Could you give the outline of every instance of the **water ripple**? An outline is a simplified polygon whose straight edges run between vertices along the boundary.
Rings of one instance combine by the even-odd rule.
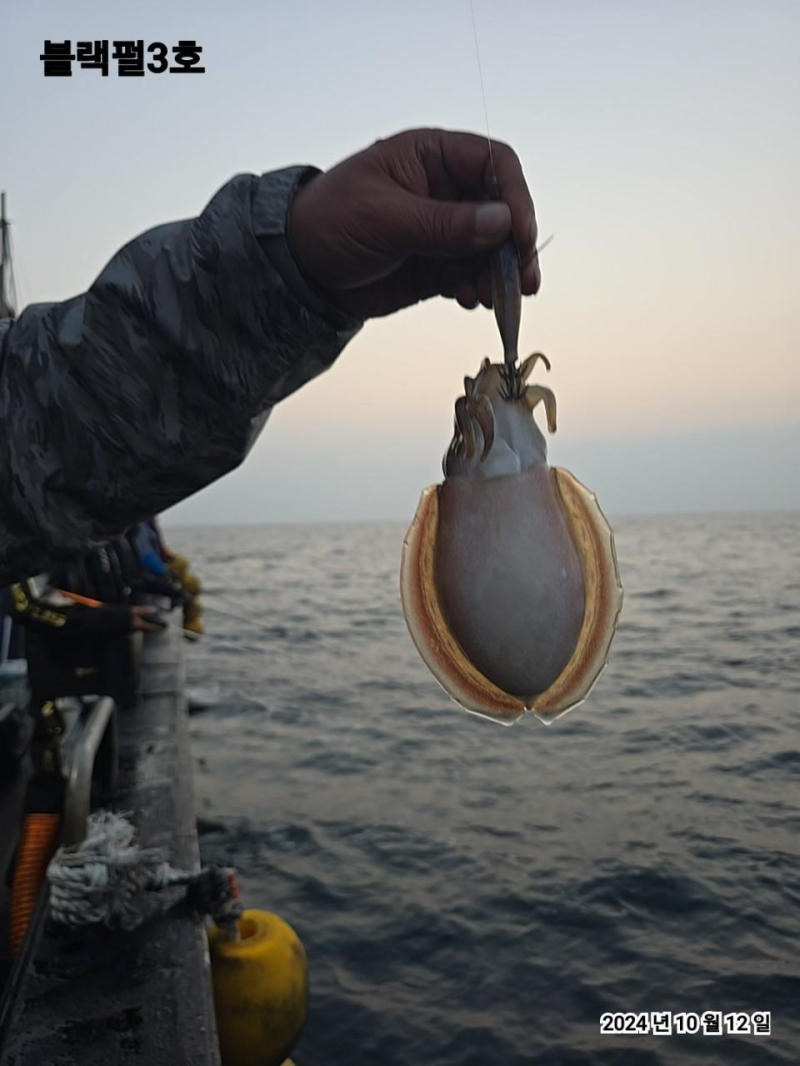
[[[612,661],[586,705],[548,729],[527,719],[509,731],[458,712],[427,673],[405,632],[396,583],[404,527],[392,524],[173,531],[171,537],[213,593],[241,596],[261,630],[209,613],[206,645],[190,648],[189,675],[215,698],[192,722],[203,857],[239,867],[246,904],[277,910],[298,928],[311,958],[313,1011],[296,1060],[340,1066],[487,1066],[662,1066],[797,1063],[800,1044],[800,856],[798,697],[800,693],[800,518],[794,515],[620,519],[616,543],[628,588]],[[773,1011],[770,1038],[600,1036],[598,1019],[603,1011]]]

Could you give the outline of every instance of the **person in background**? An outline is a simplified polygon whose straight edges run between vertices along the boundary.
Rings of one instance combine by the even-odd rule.
[[[37,812],[60,811],[63,799],[64,783],[61,747],[65,724],[57,702],[61,697],[91,695],[111,695],[120,707],[130,706],[136,695],[136,679],[130,639],[132,632],[162,632],[153,608],[121,602],[122,589],[117,586],[106,548],[101,548],[73,562],[72,567],[12,584],[9,591],[11,617],[24,629],[30,699],[30,717],[33,723],[31,752],[34,769],[28,788],[27,810]],[[85,603],[77,602],[61,589],[77,586]],[[99,601],[100,594],[109,597],[109,602]]]
[[[131,241],[115,255],[86,293],[60,303],[28,305],[16,319],[0,319],[0,418],[4,427],[0,443],[0,586],[118,536],[134,524],[173,505],[242,463],[275,405],[331,366],[366,319],[386,315],[439,294],[467,308],[491,304],[489,255],[510,233],[519,251],[523,295],[535,293],[540,285],[533,203],[516,154],[509,146],[467,133],[418,128],[379,141],[324,173],[310,166],[295,166],[260,175],[238,175],[225,185],[197,218],[159,226]]]
[[[136,631],[159,632],[163,629],[153,608],[126,603],[128,593],[113,545],[104,545],[48,574],[13,583],[9,590],[11,616],[25,631],[25,646],[30,697],[28,714],[32,736],[29,744],[31,772],[26,781],[16,858],[9,871],[11,890],[10,943],[13,954],[19,951],[39,893],[46,865],[55,850],[63,816],[68,769],[64,744],[67,734],[66,697],[111,696],[119,708],[128,709],[135,703],[139,678],[130,635]]]
[[[14,583],[10,589],[11,611],[13,619],[26,630],[25,646],[28,663],[28,676],[34,703],[67,695],[109,694],[122,703],[129,702],[132,685],[128,635],[136,631],[161,632],[163,628],[155,608],[123,602],[123,591],[115,587],[115,575],[102,564],[93,568],[84,556],[80,568],[85,576],[92,568],[102,575],[102,580],[77,580],[63,568],[59,571]],[[104,549],[97,549],[91,562],[99,555],[108,555]]]
[[[145,592],[154,591],[183,603],[183,597],[172,582],[152,582],[152,589],[128,543],[121,539],[87,553],[45,575],[25,579],[0,592],[0,768],[10,772],[18,766],[34,731],[39,738],[44,727],[59,726],[57,712],[53,722],[44,723],[40,708],[61,696],[95,693],[113,695],[122,706],[132,701],[136,691],[135,667],[128,634],[137,630],[161,630],[151,620],[153,609],[140,603]]]
[[[127,532],[127,538],[136,553],[140,566],[151,575],[157,578],[167,578],[169,573],[166,560],[167,553],[154,517],[139,523]]]
[[[136,553],[140,565],[148,577],[149,591],[158,591],[153,581],[173,581],[173,596],[176,585],[180,590],[180,600],[183,605],[183,626],[185,630],[198,636],[203,634],[202,608],[199,597],[201,590],[200,581],[190,569],[189,562],[185,556],[172,552],[165,544],[155,516],[134,527],[127,536]]]
[[[200,598],[202,587],[198,578],[191,570],[188,559],[181,554],[168,551],[167,566],[170,572],[180,584],[184,596],[183,617],[183,626],[186,631],[200,636],[204,633],[203,610]]]

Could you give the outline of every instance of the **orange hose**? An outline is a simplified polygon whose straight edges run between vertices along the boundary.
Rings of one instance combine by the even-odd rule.
[[[60,825],[60,815],[51,813],[32,813],[25,817],[15,865],[11,897],[10,920],[10,945],[13,956],[17,955],[22,946],[45,879],[47,867],[55,851]]]

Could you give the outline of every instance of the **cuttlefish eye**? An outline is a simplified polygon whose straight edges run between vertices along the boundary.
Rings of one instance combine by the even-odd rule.
[[[484,361],[476,378],[465,378],[465,394],[456,402],[454,435],[444,459],[445,483],[425,489],[404,544],[400,581],[403,609],[410,633],[422,657],[449,695],[464,708],[510,725],[527,710],[550,722],[583,701],[606,663],[623,600],[612,531],[593,494],[566,470],[547,466],[546,442],[532,415],[538,404],[544,405],[549,431],[556,431],[556,398],[548,388],[526,383],[538,359],[549,369],[547,358],[536,352],[515,369]]]

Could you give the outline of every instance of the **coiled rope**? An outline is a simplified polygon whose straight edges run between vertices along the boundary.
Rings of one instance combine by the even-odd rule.
[[[58,849],[48,867],[47,876],[50,887],[50,914],[57,923],[74,927],[98,924],[125,930],[135,929],[160,909],[148,894],[174,886],[187,886],[186,898],[192,906],[211,917],[217,925],[234,935],[243,910],[234,869],[207,865],[195,873],[174,868],[166,861],[161,848],[142,848],[136,842],[135,829],[125,815],[108,811],[96,811],[87,819],[87,836],[81,843]]]

